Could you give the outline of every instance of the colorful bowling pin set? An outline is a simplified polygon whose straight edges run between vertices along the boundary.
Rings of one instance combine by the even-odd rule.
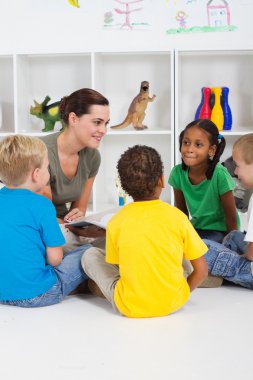
[[[195,120],[200,119],[209,119],[213,121],[217,127],[219,131],[224,130],[231,130],[232,126],[232,113],[228,101],[229,87],[218,87],[214,88],[204,87],[201,90],[202,96],[201,101],[196,111],[195,116]]]

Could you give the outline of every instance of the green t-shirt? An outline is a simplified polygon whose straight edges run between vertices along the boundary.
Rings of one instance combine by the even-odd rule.
[[[82,149],[79,153],[79,161],[76,175],[70,180],[66,177],[62,171],[59,160],[57,146],[57,137],[59,136],[60,132],[52,134],[48,135],[42,138],[48,149],[50,180],[50,184],[52,192],[52,201],[56,208],[57,217],[63,218],[67,213],[68,211],[66,203],[73,202],[79,199],[82,193],[85,184],[88,179],[97,175],[101,160],[99,151],[97,149],[87,148]]]
[[[191,217],[191,222],[195,228],[205,230],[226,231],[225,213],[221,203],[220,196],[229,191],[232,191],[235,187],[235,183],[225,167],[218,163],[215,168],[212,178],[209,180],[205,179],[199,184],[195,185],[191,184],[188,175],[188,170],[183,170],[181,164],[174,167],[171,172],[169,179],[169,184],[174,188],[182,191]],[[238,226],[240,224],[239,217],[237,213]]]

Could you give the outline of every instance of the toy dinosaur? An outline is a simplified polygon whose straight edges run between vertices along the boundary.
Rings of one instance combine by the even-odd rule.
[[[142,130],[148,127],[142,124],[145,117],[145,111],[149,102],[153,102],[156,96],[157,95],[153,95],[151,99],[149,96],[149,82],[147,81],[143,81],[142,80],[139,94],[132,101],[128,110],[128,113],[124,121],[120,124],[113,126],[110,127],[113,129],[120,129],[125,128],[132,123],[134,128],[137,130]]]
[[[60,117],[59,108],[60,101],[47,105],[48,103],[51,99],[49,96],[46,96],[43,102],[40,104],[34,100],[35,106],[31,106],[30,109],[30,114],[37,116],[39,118],[44,120],[45,126],[42,130],[44,132],[52,131],[54,128],[55,124],[57,121],[61,121]]]

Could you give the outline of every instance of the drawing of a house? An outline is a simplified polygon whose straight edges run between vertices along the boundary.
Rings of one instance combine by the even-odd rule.
[[[208,25],[212,27],[221,27],[230,25],[230,12],[228,3],[224,0],[209,0],[207,4],[208,21]]]

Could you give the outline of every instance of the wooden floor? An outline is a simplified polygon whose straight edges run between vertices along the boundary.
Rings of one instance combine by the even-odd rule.
[[[253,337],[253,312],[252,291],[234,286],[224,286],[216,289],[197,289],[192,295],[186,306],[177,313],[163,318],[143,319],[130,319],[117,315],[105,300],[89,295],[80,297],[76,296],[69,297],[59,305],[37,309],[24,309],[0,305],[0,379],[5,380],[46,380],[115,380],[161,380],[165,379],[210,380],[218,379],[227,380],[253,380],[253,351],[252,347]]]

